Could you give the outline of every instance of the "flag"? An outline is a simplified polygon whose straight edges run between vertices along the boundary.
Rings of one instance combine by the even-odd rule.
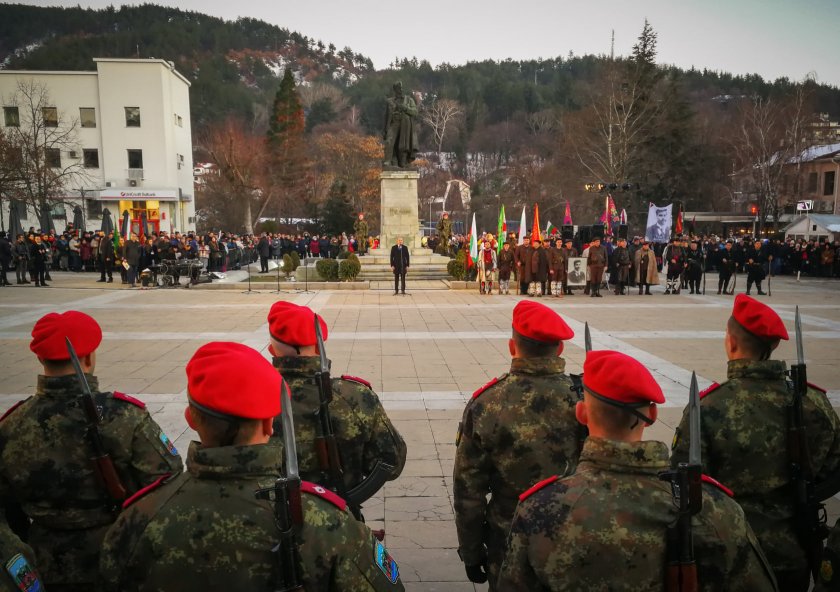
[[[554,234],[558,233],[558,229],[549,221],[548,221],[546,229],[545,234],[550,237],[553,233]]]
[[[539,219],[538,204],[535,204],[535,211],[533,224],[531,236],[532,243],[534,240],[541,241],[540,228],[539,223]]]
[[[478,257],[477,238],[476,218],[474,212],[473,216],[470,237],[470,246],[468,256],[468,269],[475,265]]]
[[[519,229],[519,234],[517,244],[520,245],[524,244],[524,238],[526,230],[526,215],[525,206],[523,206],[522,214]]]
[[[497,252],[501,252],[503,244],[506,240],[507,229],[505,215],[505,209],[503,204],[502,204],[499,215],[497,233]]]
[[[627,225],[627,219],[626,210],[622,209],[620,216],[620,224],[623,225]]]
[[[569,202],[567,200],[566,204],[563,225],[567,226],[571,226],[573,225]]]
[[[612,234],[610,220],[610,206],[611,196],[608,194],[605,198],[605,208],[600,220],[604,228],[604,236],[611,236]]]
[[[681,209],[678,212],[676,221],[675,223],[674,232],[678,235],[683,233],[683,213]]]
[[[610,193],[608,195],[608,207],[609,211],[610,219],[612,223],[617,223],[620,221],[620,217],[617,211],[616,205],[614,200]]]

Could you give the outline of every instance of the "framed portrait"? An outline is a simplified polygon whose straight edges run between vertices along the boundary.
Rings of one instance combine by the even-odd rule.
[[[587,279],[586,276],[587,271],[586,258],[582,257],[573,257],[568,259],[567,276],[567,285],[570,287],[585,287]]]

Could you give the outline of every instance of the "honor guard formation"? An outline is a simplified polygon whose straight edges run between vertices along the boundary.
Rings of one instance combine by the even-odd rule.
[[[388,533],[365,526],[364,504],[404,471],[408,448],[368,381],[351,375],[332,377],[327,323],[309,308],[280,300],[268,312],[267,358],[239,342],[210,342],[199,347],[186,365],[185,420],[196,435],[183,458],[140,400],[121,392],[101,392],[95,372],[102,331],[96,319],[77,311],[47,314],[34,324],[30,348],[42,368],[34,395],[14,405],[0,420],[0,591],[206,592],[216,590],[403,591],[399,560],[386,548]],[[776,311],[741,293],[726,324],[723,349],[728,361],[728,380],[699,392],[695,376],[672,447],[644,437],[666,401],[662,388],[644,364],[620,351],[593,350],[587,324],[582,375],[567,374],[563,351],[575,333],[557,312],[531,299],[518,302],[511,317],[510,370],[476,390],[464,409],[455,440],[453,500],[459,555],[468,579],[496,591],[840,591],[840,523],[828,526],[823,502],[840,491],[840,421],[822,389],[808,382],[798,308],[795,321],[796,364],[771,358],[780,342],[791,338]],[[533,241],[527,262],[518,248],[485,244],[479,258],[480,269],[500,268],[499,289],[507,293],[512,271],[527,264],[518,277],[535,296],[547,284],[559,297],[575,279],[564,263],[578,254],[570,242],[557,241],[543,262],[541,242]],[[631,252],[622,239],[616,249],[616,294],[629,289],[633,275],[642,295],[656,279],[656,258],[646,244]],[[598,297],[607,256],[596,239],[588,248],[591,296]],[[695,246],[682,251],[689,289],[699,293]],[[483,277],[489,294],[494,276]],[[762,292],[759,277],[747,281]],[[670,290],[682,279],[668,277]]]

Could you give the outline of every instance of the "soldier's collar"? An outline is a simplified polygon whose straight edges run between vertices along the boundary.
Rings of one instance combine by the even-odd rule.
[[[786,363],[781,360],[754,360],[741,359],[728,361],[727,373],[728,379],[780,379],[784,378],[786,370]]]
[[[37,380],[36,393],[40,395],[55,394],[64,394],[71,392],[78,395],[79,389],[79,385],[78,380],[75,374],[65,375],[66,376],[50,377],[39,374]],[[98,392],[98,378],[91,374],[85,374],[87,380],[92,392]]]
[[[186,464],[190,474],[197,478],[210,479],[253,478],[266,477],[277,478],[282,460],[283,447],[273,444],[264,444],[240,446],[204,447],[198,442],[192,441],[189,447]]]
[[[552,357],[532,358],[515,358],[511,360],[511,365],[510,374],[516,374],[543,375],[564,373],[565,369],[565,362],[564,358],[557,356]]]
[[[588,462],[609,470],[626,471],[656,475],[669,467],[669,452],[667,446],[659,441],[622,442],[591,436],[585,441],[581,455],[580,462]]]
[[[273,357],[272,362],[275,367],[286,377],[287,374],[311,374],[320,370],[320,358],[317,356],[283,356],[279,357]]]

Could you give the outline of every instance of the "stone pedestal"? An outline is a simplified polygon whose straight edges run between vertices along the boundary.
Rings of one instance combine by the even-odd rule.
[[[398,237],[402,236],[407,247],[412,250],[421,248],[420,228],[418,206],[418,186],[419,172],[412,170],[385,170],[380,174],[381,184],[381,215],[380,250],[388,254]]]

